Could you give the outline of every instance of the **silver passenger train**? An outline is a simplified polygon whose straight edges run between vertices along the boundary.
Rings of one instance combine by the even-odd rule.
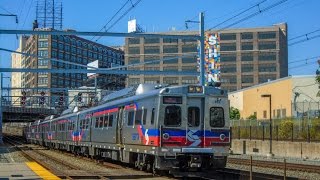
[[[25,135],[28,142],[87,156],[104,159],[109,159],[131,164],[142,170],[157,171],[196,171],[206,169],[225,167],[230,145],[229,110],[228,100],[226,91],[213,87],[190,85],[167,87],[157,86],[149,84],[140,84],[139,86],[128,88],[111,94],[106,97],[101,105],[47,120],[40,120],[31,124],[25,128]]]

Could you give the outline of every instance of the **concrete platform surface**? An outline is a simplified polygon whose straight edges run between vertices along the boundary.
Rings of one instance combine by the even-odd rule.
[[[26,163],[1,163],[0,166],[0,180],[26,180],[45,179],[60,179],[38,164],[34,162],[28,162]]]

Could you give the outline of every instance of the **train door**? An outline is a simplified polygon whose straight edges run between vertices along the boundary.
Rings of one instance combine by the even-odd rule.
[[[196,97],[188,97],[187,99],[186,114],[186,122],[187,120],[186,129],[186,136],[187,146],[192,147],[198,147],[203,145],[203,140],[205,140],[204,125],[205,125],[204,120],[204,115],[203,111],[204,107],[204,98]]]
[[[122,145],[123,143],[123,119],[124,107],[120,107],[118,108],[117,123],[117,128],[116,137],[117,135],[116,140],[118,145]]]

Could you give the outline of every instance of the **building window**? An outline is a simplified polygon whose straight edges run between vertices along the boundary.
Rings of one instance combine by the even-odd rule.
[[[160,42],[160,39],[158,38],[145,38],[144,41],[145,44],[149,44],[158,43]]]
[[[51,54],[52,58],[57,58],[57,51],[52,51]]]
[[[133,85],[140,84],[140,78],[130,78],[129,77],[128,82],[129,85]]]
[[[46,84],[47,86],[48,82],[48,78],[46,77],[40,77],[39,76],[38,81],[39,86],[41,83],[41,85]]]
[[[37,65],[42,66],[47,66],[48,64],[48,60],[46,59],[39,59],[38,62],[39,64]]]
[[[236,40],[236,34],[221,34],[220,36],[220,40]]]
[[[185,57],[183,58],[182,59],[182,64],[187,63],[196,63],[197,61],[196,57]]]
[[[251,75],[242,75],[241,78],[242,83],[253,83],[253,76]]]
[[[48,35],[44,34],[42,34],[37,37],[40,39],[48,39]]]
[[[276,78],[276,75],[261,74],[259,76],[259,83],[262,83],[267,82],[273,80],[277,79]]]
[[[38,47],[41,48],[47,48],[48,46],[48,41],[38,41]]]
[[[163,53],[178,53],[178,47],[175,45],[165,45],[167,46],[163,46]]]
[[[259,64],[258,66],[259,72],[276,72],[276,64]]]
[[[164,77],[163,80],[164,83],[172,85],[178,85],[179,83],[179,79],[176,77]]]
[[[158,84],[160,82],[160,78],[158,77],[146,77],[144,80],[145,83],[154,84]]]
[[[221,43],[221,51],[236,51],[236,43]]]
[[[197,72],[197,67],[195,66],[182,66],[182,71],[188,71]]]
[[[286,109],[282,109],[282,117],[286,117]]]
[[[41,57],[48,57],[48,50],[38,50],[38,56]]]
[[[221,54],[220,60],[222,61],[220,62],[236,62],[236,58],[237,60],[236,55],[237,54]]]
[[[164,66],[163,69],[163,71],[178,71],[178,66]]]
[[[265,42],[259,42],[259,50],[274,49],[276,49],[276,42],[274,41],[267,41]]]
[[[57,48],[58,44],[57,46],[57,42],[53,41],[52,42],[51,44],[52,48]]]
[[[267,118],[267,111],[263,111],[263,118]]]
[[[276,61],[276,53],[274,52],[260,52],[259,55],[258,59],[260,60],[258,61]]]
[[[197,78],[195,77],[182,77],[182,82],[181,80],[182,84],[197,84],[198,82]]]
[[[231,83],[229,84],[237,83],[237,77],[236,76],[232,76],[228,75],[230,76],[223,76],[221,77],[221,81],[224,83]]]
[[[259,32],[258,35],[258,39],[272,39],[276,38],[276,32]]]
[[[58,59],[64,59],[64,53],[59,51],[58,55]]]
[[[277,109],[277,118],[281,118],[281,109]]]
[[[144,53],[147,54],[159,54],[160,52],[160,47],[158,46],[145,46],[144,49]]]
[[[70,46],[69,45],[65,45],[65,51],[70,52]]]
[[[241,61],[253,61],[253,54],[251,53],[242,53],[241,56]]]
[[[244,50],[253,50],[253,43],[251,42],[243,42],[241,45],[241,49]]]
[[[128,38],[128,44],[139,44],[140,42],[140,38]]]
[[[163,38],[163,43],[178,43],[178,39],[172,38]]]
[[[182,51],[183,53],[188,52],[197,52],[197,44],[188,44],[186,45],[182,45]]]
[[[178,62],[178,58],[176,58],[173,56],[164,56],[163,59],[164,59],[163,64],[177,64]]]
[[[130,54],[140,54],[140,47],[129,47],[128,52]]]
[[[221,73],[232,73],[237,72],[236,67],[236,65],[234,64],[228,65],[224,64],[223,66],[221,63],[221,67],[220,70],[221,68]]]
[[[253,72],[253,64],[242,64],[241,68],[241,72]]]
[[[145,56],[144,58],[144,62],[148,62],[153,61],[160,60],[160,57],[158,56]],[[158,64],[159,66],[160,62],[153,62],[151,63],[147,63],[148,65],[153,64]]]
[[[241,39],[245,40],[246,39],[253,39],[253,34],[251,33],[242,33],[241,35]]]

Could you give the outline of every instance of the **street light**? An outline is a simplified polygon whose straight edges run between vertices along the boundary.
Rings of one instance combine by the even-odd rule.
[[[272,157],[273,156],[272,151],[272,124],[271,109],[271,94],[262,94],[261,97],[264,98],[269,98],[269,113],[270,127],[269,125],[270,131],[269,129],[270,136],[269,134],[270,138],[270,147],[268,156]]]

